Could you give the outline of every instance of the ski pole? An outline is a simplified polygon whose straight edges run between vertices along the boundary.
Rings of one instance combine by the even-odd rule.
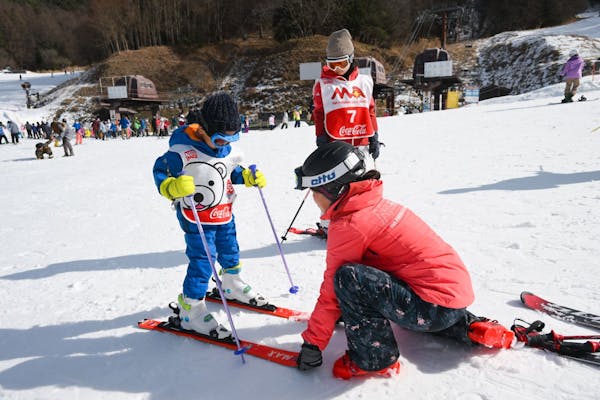
[[[552,331],[547,334],[539,334],[528,336],[526,342],[528,346],[542,348],[562,354],[589,353],[594,353],[600,351],[600,342],[589,341],[583,342],[567,342],[563,341],[564,337]]]
[[[270,224],[276,242],[287,274],[291,285],[289,292],[293,294],[298,293],[299,287],[293,284],[292,278],[286,261],[284,255],[281,245],[274,226],[271,217],[261,188],[257,186],[262,202]],[[252,173],[253,177],[256,178],[256,165],[253,164],[248,167]]]
[[[553,329],[550,333],[544,334],[539,333],[544,329],[545,325],[542,321],[536,320],[530,324],[520,319],[516,319],[511,329],[514,331],[518,341],[525,342],[528,346],[541,348],[565,355],[571,355],[583,353],[593,353],[600,352],[600,342],[588,340],[591,339],[599,339],[600,335],[563,335],[556,333]],[[529,326],[518,325],[516,321],[519,321],[529,325]],[[586,342],[569,342],[575,340],[587,340]]]
[[[310,190],[308,190],[296,212],[285,233],[281,238],[283,242],[284,241],[287,240],[287,235],[292,227],[292,226],[300,211],[303,206],[304,203],[310,192]]]
[[[562,340],[579,340],[596,339],[600,339],[600,335],[572,335],[566,336],[557,334],[557,338],[558,337]]]
[[[244,353],[247,351],[247,347],[242,347],[234,325],[232,317],[225,297],[222,288],[221,280],[219,278],[206,238],[196,207],[196,203],[192,195],[187,197],[190,202],[197,227],[200,234],[204,249],[208,259],[224,308],[228,318],[237,347],[237,351],[233,351],[235,355],[240,355],[242,361],[245,365]]]

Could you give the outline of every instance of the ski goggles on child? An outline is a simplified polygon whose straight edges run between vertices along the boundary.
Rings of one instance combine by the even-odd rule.
[[[350,55],[346,55],[346,56],[335,58],[327,58],[326,61],[328,67],[332,70],[338,70],[343,71],[341,70],[347,69],[352,62],[354,58]]]
[[[241,128],[239,121],[237,124],[231,121],[221,120],[211,120],[209,125],[201,112],[197,117],[200,124],[209,137],[214,146],[219,147],[223,147],[232,142],[239,141]],[[232,133],[226,133],[228,132],[234,132]]]
[[[210,136],[211,142],[217,147],[223,147],[232,142],[238,141],[240,138],[240,130],[239,130],[231,134],[223,133],[219,132],[215,133]]]

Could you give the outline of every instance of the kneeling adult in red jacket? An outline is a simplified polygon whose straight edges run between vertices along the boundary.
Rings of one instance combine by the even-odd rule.
[[[362,153],[348,143],[336,141],[324,145],[315,150],[296,171],[298,189],[311,188],[313,197],[323,214],[321,218],[330,220],[327,244],[326,268],[318,299],[306,329],[302,334],[304,341],[298,360],[298,369],[307,370],[322,364],[321,352],[327,345],[340,318],[344,323],[348,346],[347,353],[335,362],[333,372],[336,377],[346,379],[362,375],[378,375],[389,376],[399,371],[399,352],[390,321],[412,331],[436,333],[470,343],[476,342],[490,347],[509,348],[515,334],[497,323],[470,313],[465,309],[475,300],[469,273],[455,250],[443,240],[422,220],[409,209],[382,197],[383,185],[377,170],[365,171]]]

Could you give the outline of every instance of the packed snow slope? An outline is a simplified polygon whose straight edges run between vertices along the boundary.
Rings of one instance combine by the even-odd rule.
[[[54,148],[55,159],[34,160],[34,140],[0,146],[1,184],[0,236],[4,247],[0,255],[0,399],[223,399],[227,398],[316,399],[408,398],[413,399],[598,399],[593,383],[597,379],[598,369],[534,349],[493,350],[465,347],[452,341],[396,329],[403,369],[396,378],[343,381],[332,379],[331,366],[347,347],[340,327],[324,353],[324,366],[306,373],[247,356],[246,365],[230,351],[210,345],[136,328],[138,319],[168,317],[168,305],[180,291],[187,264],[183,236],[170,205],[155,189],[151,172],[154,159],[167,150],[167,141],[151,137],[104,141],[87,140],[75,148],[75,157],[62,158],[62,148]],[[383,174],[386,196],[412,208],[461,254],[472,275],[477,300],[469,309],[509,326],[515,317],[546,320],[548,327],[565,334],[593,332],[544,316],[520,306],[519,292],[529,290],[566,305],[596,313],[600,312],[597,275],[600,234],[600,145],[599,84],[586,77],[582,90],[590,101],[560,105],[562,84],[524,96],[499,99],[460,109],[379,119],[381,141],[386,144],[376,164]],[[277,304],[310,312],[317,297],[325,260],[325,242],[315,238],[289,235],[282,246],[299,294],[288,294],[289,283],[257,189],[239,187],[235,210],[245,280]],[[244,152],[247,165],[255,162],[269,180],[263,192],[278,235],[282,235],[305,194],[294,190],[293,171],[315,147],[312,127],[252,131],[233,144]],[[236,309],[232,316],[240,337],[297,351],[304,325]],[[318,211],[309,198],[294,225],[311,227],[318,219]],[[221,306],[210,305],[219,321],[227,322]]]
[[[183,235],[168,202],[154,188],[151,171],[154,159],[167,150],[167,141],[150,137],[99,142],[89,138],[75,148],[75,157],[62,158],[62,148],[53,148],[56,158],[42,161],[34,159],[35,140],[24,139],[20,145],[0,144],[0,294],[0,399],[154,399],[353,399],[378,398],[488,400],[514,398],[547,400],[596,399],[598,369],[536,349],[518,348],[503,351],[466,347],[448,340],[396,329],[402,364],[401,374],[391,379],[334,380],[330,367],[347,347],[340,327],[324,353],[324,366],[306,373],[247,356],[245,365],[230,350],[137,328],[138,319],[168,317],[168,305],[179,294],[187,263]],[[383,175],[386,196],[413,209],[460,253],[471,273],[477,299],[469,310],[510,325],[517,316],[528,321],[543,319],[549,328],[564,334],[598,334],[524,308],[517,298],[526,289],[560,303],[594,313],[600,313],[597,272],[600,255],[600,156],[600,80],[586,77],[580,91],[589,101],[561,105],[562,83],[521,95],[491,100],[460,109],[379,119],[381,141],[386,144],[376,165]],[[317,297],[325,260],[325,242],[315,238],[289,235],[282,247],[294,281],[301,289],[296,295],[287,293],[290,285],[257,188],[238,187],[238,199],[234,206],[245,279],[276,304],[310,312]],[[246,165],[256,163],[269,180],[263,192],[278,235],[283,234],[305,194],[294,190],[293,171],[315,147],[313,127],[246,133],[235,146],[244,152]],[[234,309],[233,320],[242,338],[298,351],[304,324]],[[24,95],[17,75],[0,74],[0,120],[35,121],[49,117],[75,88],[68,88],[44,109],[24,110]],[[295,223],[298,227],[313,226],[318,219],[317,207],[308,198]],[[28,73],[27,79],[38,78],[32,85],[49,89],[59,84],[50,75]],[[210,305],[218,320],[226,322],[222,307]]]

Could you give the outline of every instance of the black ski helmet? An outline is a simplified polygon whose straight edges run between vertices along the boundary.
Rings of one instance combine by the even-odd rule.
[[[296,189],[313,188],[327,197],[329,200],[334,201],[342,194],[346,184],[359,180],[366,172],[363,153],[358,149],[348,143],[341,141],[333,141],[320,146],[308,156],[303,165],[295,170],[297,181]]]

